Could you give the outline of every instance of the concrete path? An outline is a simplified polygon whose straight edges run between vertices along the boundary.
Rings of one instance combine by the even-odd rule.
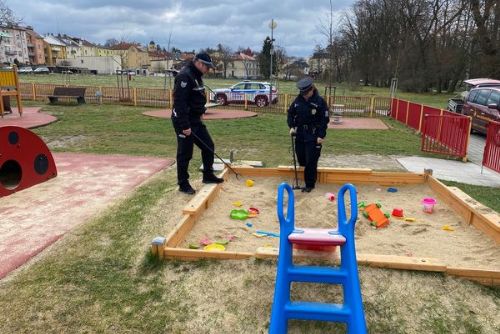
[[[480,165],[482,165],[483,154],[485,146],[486,138],[484,135],[476,134],[471,134],[467,153],[467,157],[470,162]]]
[[[411,172],[422,172],[426,169],[433,169],[433,176],[440,179],[476,185],[494,187],[500,187],[500,174],[485,168],[481,174],[481,166],[474,163],[465,163],[458,161],[432,158],[416,157],[405,157],[396,159],[398,162]]]

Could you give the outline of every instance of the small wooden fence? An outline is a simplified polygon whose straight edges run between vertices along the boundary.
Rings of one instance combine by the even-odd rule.
[[[92,86],[78,85],[86,88],[85,99],[87,103],[95,103],[120,104],[138,106],[165,108],[171,108],[173,99],[172,94],[172,90],[167,90],[160,88],[123,88],[104,86]],[[375,117],[388,115],[391,107],[391,99],[387,97],[367,96],[360,97],[352,96],[327,96],[325,99],[332,109],[342,111],[345,116],[354,117]],[[264,107],[258,107],[251,95],[245,95],[238,101],[230,101],[229,105],[217,107],[223,109],[231,109],[281,113],[286,113],[295,96],[291,94],[283,94],[279,93],[275,103],[268,104]],[[54,88],[62,85],[35,83],[21,83],[20,85],[22,98],[26,100],[47,101],[49,96],[53,94]]]

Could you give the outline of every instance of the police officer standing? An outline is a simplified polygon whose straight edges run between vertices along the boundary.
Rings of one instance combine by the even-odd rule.
[[[317,166],[326,132],[329,121],[329,112],[327,104],[319,94],[313,83],[313,79],[309,77],[305,77],[297,82],[297,87],[300,92],[289,108],[288,113],[287,122],[290,129],[290,135],[295,136],[295,149],[299,165],[305,167],[304,172],[305,186],[301,192],[310,192],[314,189],[317,177]]]
[[[223,179],[216,177],[213,172],[214,154],[214,144],[205,125],[203,123],[201,119],[206,110],[205,105],[207,100],[202,78],[202,75],[208,72],[214,66],[209,55],[205,53],[201,53],[196,55],[194,59],[177,74],[174,86],[172,120],[177,139],[177,172],[179,191],[189,194],[194,194],[195,192],[189,182],[188,166],[193,154],[193,143],[201,149],[203,165],[203,183],[222,183]]]

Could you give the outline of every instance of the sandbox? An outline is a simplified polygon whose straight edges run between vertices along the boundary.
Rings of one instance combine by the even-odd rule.
[[[356,243],[358,262],[380,267],[443,272],[479,281],[485,284],[500,284],[500,218],[498,213],[478,203],[457,188],[447,187],[428,174],[374,172],[368,169],[342,169],[320,168],[317,187],[309,195],[296,190],[296,227],[337,227],[337,202],[328,200],[324,194],[328,192],[336,194],[342,183],[351,182],[357,187],[359,202],[373,203],[380,202],[382,211],[391,213],[394,208],[403,208],[405,216],[416,221],[407,221],[391,216],[389,226],[377,229],[359,212],[356,228]],[[292,183],[293,173],[291,167],[269,168],[240,168],[235,169],[245,177],[238,179],[225,172],[226,183],[204,186],[199,193],[184,209],[183,219],[165,240],[165,244],[156,250],[162,257],[186,259],[213,258],[223,259],[268,258],[277,256],[278,238],[255,236],[256,231],[279,233],[279,226],[276,214],[276,192],[278,184],[284,181]],[[260,212],[257,217],[240,220],[231,219],[229,215],[236,201],[241,201],[242,208],[257,207]],[[189,248],[199,245],[203,239],[213,241],[230,241],[223,252]],[[421,201],[423,197],[435,197],[438,202],[432,214],[423,212]],[[252,178],[255,182],[253,187],[245,187],[245,178]],[[388,192],[388,187],[396,188],[398,192]]]

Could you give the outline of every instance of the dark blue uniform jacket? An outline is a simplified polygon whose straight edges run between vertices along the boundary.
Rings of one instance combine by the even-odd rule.
[[[288,110],[287,124],[291,128],[297,127],[297,139],[305,142],[316,141],[318,137],[323,139],[325,136],[329,121],[329,112],[327,104],[318,93],[316,89],[314,93],[307,102],[302,95],[298,95]]]

